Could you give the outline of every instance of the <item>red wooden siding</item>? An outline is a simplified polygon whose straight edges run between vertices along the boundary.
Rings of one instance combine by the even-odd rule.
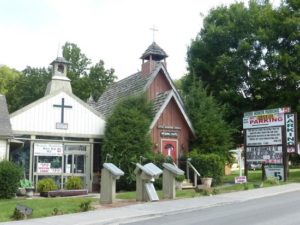
[[[160,71],[157,75],[155,79],[153,81],[148,89],[148,96],[150,100],[153,100],[159,92],[160,93],[173,89],[172,88],[162,71]]]

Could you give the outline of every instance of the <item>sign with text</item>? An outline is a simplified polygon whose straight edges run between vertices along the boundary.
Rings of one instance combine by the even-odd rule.
[[[62,171],[62,169],[60,168],[51,168],[51,163],[37,163],[37,173],[61,173]]]
[[[247,183],[247,177],[245,176],[238,176],[236,177],[235,178],[235,184],[240,184]]]
[[[255,147],[247,147],[246,150],[246,157],[248,162],[254,162],[252,161],[259,162],[272,163],[279,164],[283,162],[282,157],[282,146],[257,146]]]
[[[287,114],[285,115],[286,125],[286,142],[287,146],[296,146],[297,142],[296,129],[296,119],[294,114]]]
[[[261,115],[270,114],[287,113],[291,111],[290,107],[283,107],[281,108],[269,109],[261,110],[257,111],[247,112],[244,113],[244,117],[254,116]]]
[[[266,177],[269,178],[275,178],[281,181],[282,179],[283,181],[284,174],[283,165],[265,165],[265,169]]]
[[[282,144],[282,134],[281,127],[264,127],[266,128],[247,129],[246,132],[246,142],[247,146],[252,146],[271,145],[278,145]]]
[[[63,156],[63,144],[58,144],[52,143],[54,144],[40,143],[35,143],[34,146],[34,156]]]
[[[284,114],[263,114],[265,115],[260,115],[245,117],[243,119],[243,129],[247,129],[263,127],[282,126],[284,126]]]

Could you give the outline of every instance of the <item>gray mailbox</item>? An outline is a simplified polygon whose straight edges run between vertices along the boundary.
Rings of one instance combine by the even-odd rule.
[[[163,171],[158,167],[152,163],[149,163],[145,165],[142,165],[138,163],[137,162],[135,171],[136,177],[136,200],[139,201],[146,201],[150,200],[151,201],[158,201],[159,199],[158,197],[155,189],[153,183],[156,178],[158,178]]]
[[[116,189],[116,180],[120,178],[120,176],[124,175],[124,172],[113,164],[111,163],[104,163],[103,166],[103,168],[101,172],[101,186],[100,203],[103,204],[110,204],[114,202]]]
[[[173,199],[176,197],[175,184],[176,181],[175,178],[178,175],[184,175],[184,171],[180,169],[176,166],[172,164],[168,163],[164,163],[163,166],[164,167],[163,174],[163,196],[164,198]]]

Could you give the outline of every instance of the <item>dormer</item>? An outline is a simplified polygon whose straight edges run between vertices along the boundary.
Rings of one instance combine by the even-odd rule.
[[[163,63],[165,66],[166,68],[166,59],[168,56],[165,51],[161,48],[154,42],[146,49],[146,50],[143,54],[140,59],[142,59],[142,68],[141,70],[142,76],[146,76],[150,74],[155,68],[158,63]]]

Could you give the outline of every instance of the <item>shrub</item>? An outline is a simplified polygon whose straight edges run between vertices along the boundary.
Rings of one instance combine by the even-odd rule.
[[[223,159],[217,155],[212,153],[208,154],[202,154],[198,153],[195,149],[190,153],[190,157],[192,158],[191,162],[198,171],[200,173],[201,177],[209,177],[213,178],[212,184],[213,186],[221,183],[224,174],[224,170],[225,164]]]
[[[19,182],[22,176],[22,169],[15,164],[11,162],[7,161],[1,161],[0,164],[0,199],[8,199],[14,197],[17,190],[19,186]]]
[[[82,184],[81,178],[76,176],[72,176],[70,177],[69,177],[65,185],[65,189],[69,190],[76,189],[82,189],[83,185]]]
[[[183,182],[185,178],[185,176],[183,175],[177,175],[176,177],[175,175],[175,180],[178,182]]]
[[[55,182],[52,178],[45,178],[39,181],[38,182],[37,187],[37,191],[41,193],[42,192],[46,192],[54,190],[57,190],[58,188],[58,187]]]
[[[83,212],[85,212],[91,209],[92,208],[91,205],[91,200],[88,200],[81,202],[80,206],[80,210]]]

